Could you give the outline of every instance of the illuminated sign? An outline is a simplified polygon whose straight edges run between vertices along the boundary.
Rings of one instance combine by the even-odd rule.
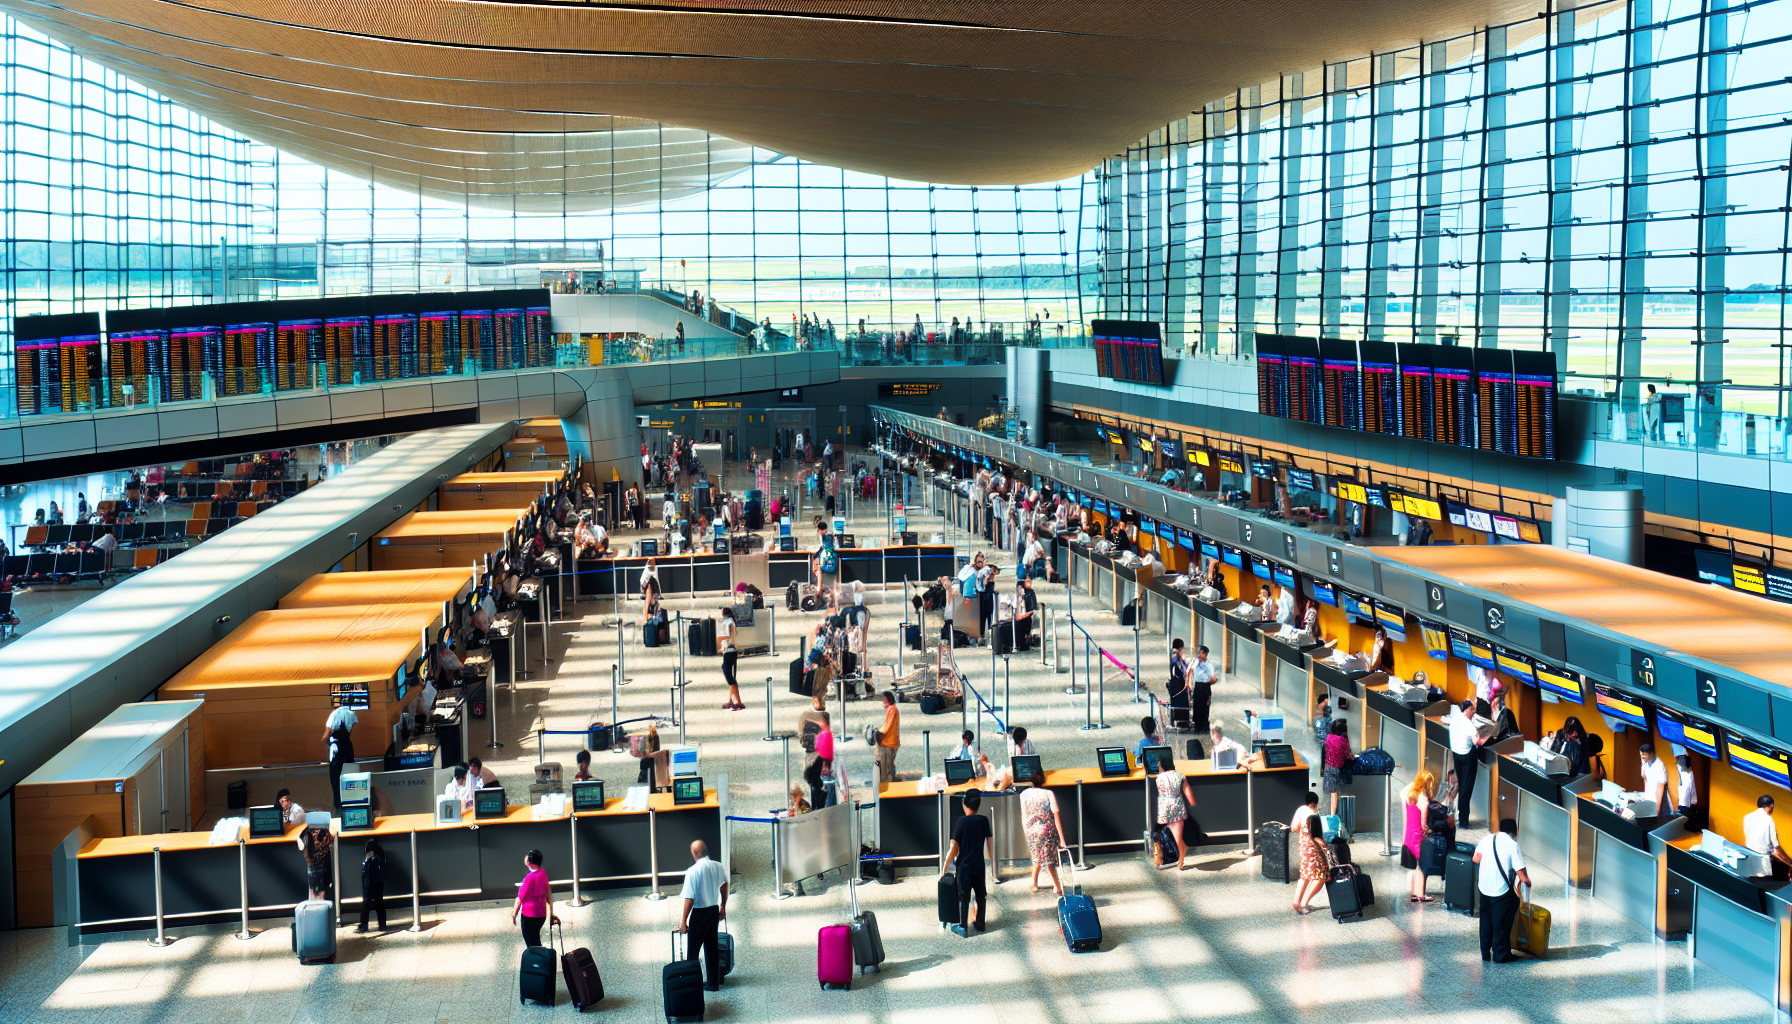
[[[880,397],[926,397],[938,392],[943,385],[939,382],[900,381],[896,382],[879,382],[878,393]]]

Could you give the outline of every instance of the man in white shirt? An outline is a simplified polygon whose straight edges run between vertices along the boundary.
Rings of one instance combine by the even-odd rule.
[[[1236,741],[1225,737],[1223,727],[1216,723],[1211,726],[1210,735],[1211,745],[1209,749],[1209,758],[1216,758],[1221,750],[1230,750],[1235,754],[1237,763],[1241,767],[1245,764],[1249,755],[1245,748]]]
[[[1276,621],[1285,626],[1294,626],[1294,611],[1296,603],[1294,589],[1288,586],[1279,586],[1276,604]]]
[[[289,790],[283,788],[277,792],[276,803],[281,809],[283,821],[288,825],[304,824],[307,812],[291,798]]]
[[[1447,720],[1454,766],[1459,783],[1458,798],[1458,828],[1467,828],[1474,784],[1479,763],[1479,748],[1484,741],[1477,730],[1474,720],[1474,701],[1466,700],[1453,710]]]
[[[1774,877],[1785,877],[1787,868],[1792,866],[1792,857],[1781,847],[1773,814],[1775,802],[1771,796],[1763,794],[1757,800],[1757,809],[1743,817],[1744,845],[1754,852],[1768,855]]]
[[[1642,773],[1642,795],[1655,803],[1658,815],[1668,810],[1665,800],[1667,783],[1666,765],[1656,754],[1652,743],[1646,741],[1639,745]]]
[[[473,794],[478,787],[466,765],[455,766],[453,777],[446,783],[442,796],[455,798],[463,812],[472,808],[474,799]]]
[[[1477,886],[1481,895],[1480,922],[1481,957],[1485,962],[1508,963],[1518,959],[1510,951],[1510,936],[1519,906],[1518,884],[1531,885],[1523,855],[1516,841],[1517,823],[1513,818],[1501,819],[1499,830],[1482,839],[1476,847],[1472,858],[1477,867]]]
[[[725,919],[728,894],[728,878],[725,869],[717,862],[709,858],[706,844],[700,839],[691,844],[693,864],[685,873],[681,894],[682,910],[679,931],[687,935],[686,960],[696,960],[700,947],[703,952],[706,970],[706,991],[719,991],[722,979],[719,967],[719,922]]]
[[[1043,577],[1045,570],[1043,563],[1045,556],[1043,547],[1038,537],[1034,534],[1026,544],[1022,557],[1022,563],[1030,577]]]
[[[1683,754],[1676,757],[1676,812],[1684,816],[1692,816],[1697,800],[1696,780],[1692,768],[1689,756]]]
[[[359,722],[353,710],[345,705],[334,708],[326,720],[323,739],[327,744],[332,803],[340,811],[340,777],[346,764],[354,763],[355,757],[352,740],[352,731]]]
[[[1467,666],[1467,674],[1474,686],[1477,711],[1483,702],[1491,707],[1493,689],[1495,682],[1495,676],[1493,672],[1478,664],[1470,663]]]

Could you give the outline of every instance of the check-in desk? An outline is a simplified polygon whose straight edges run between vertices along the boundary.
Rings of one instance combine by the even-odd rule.
[[[669,596],[730,592],[735,582],[730,554],[697,553],[693,554],[655,556],[655,572],[662,594]],[[620,595],[625,597],[638,596],[640,574],[649,560],[641,555],[582,561],[578,564],[577,591],[580,598]]]
[[[1102,778],[1097,767],[1047,770],[1045,784],[1057,794],[1067,847],[1078,852],[1137,852],[1155,820],[1155,782],[1138,766],[1122,777]],[[1252,844],[1255,821],[1287,819],[1309,789],[1309,764],[1297,754],[1294,766],[1269,769],[1258,764],[1233,770],[1214,770],[1211,760],[1177,761],[1177,768],[1188,780],[1197,802],[1191,814],[1207,835],[1223,843]],[[915,781],[885,783],[876,806],[881,849],[905,866],[938,865],[944,853],[952,824],[962,813],[962,795],[978,786],[972,783],[923,794]],[[1019,859],[1028,855],[1017,821],[1008,830],[1015,835]],[[998,834],[998,849],[1003,847],[1000,811],[992,810],[992,829]],[[983,808],[989,809],[1003,797],[985,792]]]
[[[1307,698],[1311,671],[1308,664],[1310,653],[1316,650],[1323,652],[1323,645],[1312,641],[1304,633],[1288,640],[1278,636],[1278,630],[1266,629],[1261,632],[1262,653],[1260,669],[1260,687],[1263,698],[1283,708],[1285,713],[1293,712],[1297,724],[1306,724],[1308,716],[1303,707]]]
[[[526,506],[565,479],[565,472],[468,472],[446,481],[438,488],[437,507],[439,511],[473,511],[491,508],[508,509]]]
[[[1657,851],[1653,850],[1649,831],[1658,824],[1654,815],[1629,820],[1599,796],[1597,788],[1584,784],[1591,780],[1579,780],[1562,788],[1574,820],[1575,833],[1570,862],[1570,881],[1577,886],[1590,886],[1593,896],[1646,927],[1655,927],[1658,877]]]
[[[1266,629],[1273,631],[1279,626],[1274,622],[1243,617],[1237,612],[1254,609],[1254,605],[1240,601],[1229,601],[1215,605],[1221,610],[1224,629],[1223,648],[1221,653],[1223,670],[1230,675],[1253,686],[1259,686],[1263,670],[1262,632]]]
[[[1538,756],[1534,745],[1518,736],[1482,747],[1483,763],[1477,775],[1477,791],[1485,777],[1498,807],[1496,818],[1513,818],[1518,824],[1518,843],[1528,862],[1549,870],[1578,885],[1587,885],[1584,880],[1591,872],[1593,836],[1581,833],[1578,820],[1577,790],[1588,788],[1589,780],[1574,780],[1555,770],[1562,762]],[[1432,735],[1431,754],[1447,767],[1451,762],[1448,749],[1447,704],[1432,705],[1438,712],[1423,717]],[[1479,822],[1491,821],[1485,803],[1477,799],[1474,810]],[[1576,863],[1583,863],[1585,868],[1577,871]]]
[[[957,571],[954,548],[948,545],[901,545],[884,547],[839,548],[839,583],[859,582],[869,586],[891,585],[899,586],[906,581],[924,586],[944,576],[953,576]]]
[[[1421,766],[1420,726],[1423,716],[1444,713],[1446,702],[1438,702],[1425,706],[1415,706],[1407,703],[1392,694],[1384,678],[1377,680],[1381,673],[1372,673],[1361,679],[1364,746],[1379,746],[1392,756],[1396,765],[1393,777],[1397,785],[1409,783]]]
[[[1136,597],[1142,597],[1154,576],[1153,570],[1142,565],[1130,567],[1115,559],[1110,566],[1114,580],[1109,608],[1118,615]],[[1149,615],[1145,613],[1144,602],[1141,602],[1141,618],[1138,624],[1142,630],[1150,621]],[[1161,625],[1156,631],[1161,632]]]
[[[1454,764],[1450,743],[1448,721],[1449,707],[1446,703],[1439,713],[1423,715],[1425,742],[1423,746],[1423,765],[1436,776],[1440,793],[1444,788]],[[1475,822],[1486,822],[1490,820],[1490,809],[1495,788],[1494,752],[1484,745],[1476,750],[1478,765],[1470,806],[1471,819]],[[1524,827],[1521,819],[1520,843],[1523,843]]]
[[[365,839],[379,837],[385,852],[387,912],[405,914],[413,891],[430,904],[512,899],[527,851],[541,849],[553,887],[570,890],[576,843],[579,883],[586,890],[675,885],[690,862],[690,842],[702,838],[713,851],[722,851],[724,777],[700,805],[673,806],[670,793],[652,794],[648,811],[623,811],[621,797],[608,799],[605,809],[535,820],[533,806],[511,806],[503,818],[438,825],[433,815],[411,814],[377,818],[374,829],[338,835],[336,874],[339,911],[357,908],[362,897],[358,854]],[[151,927],[155,916],[155,848],[160,847],[164,914],[171,923],[196,924],[239,920],[242,909],[242,884],[246,877],[250,917],[290,917],[293,905],[306,897],[305,865],[295,842],[300,826],[293,826],[285,836],[212,846],[207,831],[95,839],[78,828],[59,846],[55,863],[57,920],[78,934]],[[413,850],[417,888],[412,889]]]
[[[1723,972],[1743,987],[1772,1002],[1783,1020],[1789,1008],[1792,962],[1788,957],[1788,945],[1792,940],[1792,895],[1781,881],[1745,876],[1702,850],[1703,835],[1687,831],[1684,818],[1676,817],[1650,834],[1664,855],[1660,862],[1658,934],[1675,937],[1676,926],[1688,937],[1690,954]],[[1725,841],[1727,847],[1741,849]]]
[[[1098,608],[1117,612],[1123,601],[1116,598],[1117,584],[1114,558],[1091,549],[1088,554],[1089,567],[1087,592]]]
[[[1193,626],[1193,615],[1189,594],[1168,585],[1164,576],[1160,575],[1154,577],[1146,589],[1147,618],[1156,631],[1164,635],[1166,644],[1176,638],[1181,638],[1189,645],[1188,650],[1192,657]]]
[[[412,512],[376,535],[371,544],[370,567],[375,570],[393,570],[468,566],[481,562],[487,555],[505,549],[507,536],[528,511],[526,502],[514,508],[471,511]]]

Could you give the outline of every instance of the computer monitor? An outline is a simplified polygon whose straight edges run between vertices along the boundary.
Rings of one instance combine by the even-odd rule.
[[[572,782],[572,802],[574,812],[603,810],[606,805],[604,783],[601,779]]]
[[[248,808],[249,830],[249,838],[278,838],[285,835],[286,823],[279,804],[253,806]]]
[[[368,805],[371,799],[371,773],[359,772],[361,773],[343,773],[339,779],[339,803],[344,807]]]
[[[795,538],[787,534],[778,538],[779,550],[783,552],[790,552],[795,551]]]
[[[839,533],[836,539],[836,547],[842,549],[856,549],[858,546],[855,535],[848,533]]]
[[[670,777],[675,778],[696,776],[700,773],[698,747],[690,745],[663,747],[667,751],[668,773]]]
[[[949,758],[944,761],[945,776],[948,785],[958,785],[969,782],[974,778],[975,770],[975,764],[971,758]]]
[[[1264,766],[1268,768],[1285,768],[1294,767],[1296,763],[1294,748],[1287,744],[1270,744],[1263,747],[1262,754]]]
[[[1227,770],[1236,769],[1238,765],[1237,749],[1228,747],[1214,751],[1212,758],[1212,765],[1215,770]]]
[[[475,818],[481,820],[503,818],[506,812],[505,791],[499,787],[493,787],[474,790],[474,806]]]
[[[341,831],[346,832],[366,830],[373,828],[374,822],[373,808],[369,805],[345,806],[342,812],[342,819]]]
[[[1097,756],[1101,777],[1105,778],[1124,777],[1130,773],[1130,765],[1126,748],[1119,746],[1097,748]]]
[[[692,776],[678,778],[673,781],[673,804],[677,806],[700,804],[705,801],[702,777]]]
[[[1154,774],[1174,768],[1174,757],[1172,748],[1167,745],[1151,745],[1143,748],[1141,759],[1145,767],[1147,774]]]
[[[1021,782],[1030,781],[1034,774],[1042,770],[1040,754],[1023,754],[1011,756],[1011,765],[1014,779]]]
[[[659,554],[657,538],[644,538],[639,542],[640,546],[640,557],[655,557]]]

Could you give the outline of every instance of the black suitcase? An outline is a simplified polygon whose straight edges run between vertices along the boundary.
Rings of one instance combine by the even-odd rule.
[[[551,1006],[556,1004],[557,976],[557,955],[551,947],[527,947],[522,955],[519,979],[519,1004],[532,1000]]]
[[[967,648],[973,646],[972,640],[967,633],[961,630],[953,629],[952,634],[952,644],[954,648]]]
[[[785,597],[786,606],[788,611],[794,611],[798,610],[799,602],[799,584],[793,580],[787,587]]]
[[[1015,648],[1015,623],[1011,621],[1004,621],[996,625],[993,642],[994,652],[997,656],[1013,654]]]
[[[1179,856],[1179,849],[1175,834],[1169,825],[1158,825],[1152,830],[1151,837],[1155,865],[1159,867],[1177,863]]]
[[[790,664],[789,692],[800,696],[809,697],[812,693],[812,678],[805,673],[804,658],[796,658]]]
[[[717,620],[709,618],[699,620],[703,630],[703,641],[702,648],[698,653],[704,655],[714,655],[718,654],[717,639]]]
[[[1291,871],[1290,842],[1290,829],[1286,823],[1273,821],[1260,824],[1257,829],[1257,841],[1262,857],[1261,869],[1263,877],[1283,883],[1291,882],[1298,875],[1298,871]]]
[[[1120,625],[1128,627],[1134,626],[1137,622],[1137,606],[1136,602],[1130,602],[1121,610],[1120,621]]]
[[[1333,869],[1326,885],[1326,890],[1332,916],[1340,922],[1350,917],[1362,918],[1368,908],[1374,904],[1374,898],[1371,880],[1353,865],[1341,865]]]
[[[1186,758],[1190,760],[1202,760],[1206,758],[1204,747],[1201,741],[1196,738],[1192,738],[1187,741],[1186,750]]]
[[[1474,847],[1466,843],[1456,843],[1445,856],[1444,882],[1444,904],[1447,909],[1473,914],[1475,909],[1476,866],[1472,861]]]
[[[653,622],[647,622],[643,628],[643,642],[645,647],[650,648],[656,648],[659,644],[659,628],[657,624]]]
[[[764,515],[762,506],[757,502],[750,502],[746,507],[744,515],[746,529],[751,530],[760,530],[764,528]]]
[[[708,620],[693,620],[687,628],[687,637],[688,655],[695,657],[706,653],[703,648],[703,622]]]
[[[1444,874],[1451,845],[1447,838],[1437,835],[1433,835],[1423,838],[1418,857],[1421,869],[1427,876],[1440,876]]]
[[[704,996],[702,970],[698,960],[675,960],[664,966],[662,974],[662,989],[665,1014],[668,1024],[697,1024],[704,1019]],[[677,941],[679,932],[673,933],[673,953],[677,955]]]
[[[949,872],[940,876],[937,887],[937,911],[939,922],[943,925],[960,924],[959,918],[959,900],[958,887],[955,873]]]
[[[905,641],[909,649],[919,651],[924,650],[922,638],[921,627],[917,624],[911,624],[905,627]]]
[[[857,675],[858,669],[857,655],[850,651],[842,651],[841,656],[841,667],[842,675],[849,677]]]

